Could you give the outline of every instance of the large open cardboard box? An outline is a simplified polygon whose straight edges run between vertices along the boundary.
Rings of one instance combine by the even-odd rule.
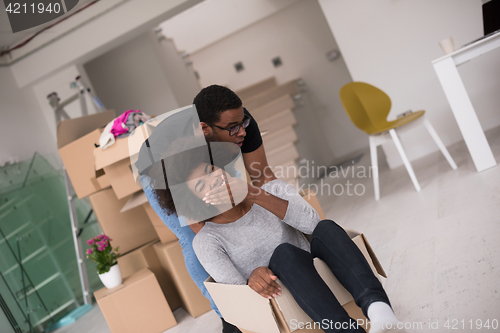
[[[270,300],[266,299],[259,295],[247,285],[236,285],[218,284],[210,276],[204,283],[225,320],[249,332],[262,333],[279,333],[302,332],[298,327],[297,323],[306,323],[312,321],[309,317],[297,304],[290,293],[279,280],[278,282],[282,288],[282,295]],[[366,319],[363,315],[361,309],[355,305],[352,296],[338,281],[324,262],[316,257],[314,264],[320,275],[335,295],[339,302],[354,319],[363,319],[366,324]],[[352,230],[345,230],[364,255],[376,276],[381,275],[386,278],[386,274],[364,235]],[[310,329],[303,332],[311,332]]]
[[[119,247],[119,253],[124,254],[154,240],[158,239],[157,234],[143,206],[139,206],[124,212],[120,212],[122,208],[129,198],[118,199],[112,189],[109,188],[93,194],[89,198],[98,221],[104,233],[112,239],[111,243],[113,247]]]
[[[80,199],[85,197],[100,190],[110,186],[109,179],[103,173],[95,174],[93,152],[102,132],[99,128],[103,127],[116,116],[113,110],[108,111],[77,118],[60,121],[57,125],[57,138],[58,150],[69,177],[77,195]]]
[[[122,256],[117,259],[123,279],[125,279],[140,271],[145,268],[147,268],[153,272],[172,310],[174,310],[181,306],[180,296],[170,275],[165,273],[165,272],[161,265],[153,245],[158,242],[156,240],[145,245]]]
[[[112,333],[157,333],[162,332],[176,325],[177,323],[154,274],[146,268],[124,279],[122,284],[112,289],[103,288],[93,293]]]
[[[189,274],[186,267],[182,249],[178,241],[178,240],[165,244],[156,243],[154,246],[161,264],[167,274],[170,274],[180,294],[184,309],[194,317],[197,317],[211,310],[210,303],[208,299],[204,297],[200,290],[196,285]]]

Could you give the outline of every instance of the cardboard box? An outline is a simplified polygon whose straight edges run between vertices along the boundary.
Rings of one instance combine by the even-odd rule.
[[[67,171],[78,198],[83,198],[104,188],[109,187],[109,181],[103,173],[96,176],[94,169],[93,155],[92,153],[95,148],[94,144],[98,144],[101,132],[98,128],[103,127],[115,117],[115,113],[112,109],[108,111],[77,118],[60,121],[57,125],[57,142],[59,153]]]
[[[93,151],[95,147],[94,144],[99,142],[101,130],[97,129],[70,143],[59,149],[59,153],[78,198],[83,198],[104,188],[109,186],[109,180],[105,174],[103,173],[96,175],[93,163]]]
[[[163,244],[156,243],[154,246],[161,264],[165,271],[170,274],[179,292],[184,309],[194,317],[197,317],[204,313],[211,310],[210,303],[208,299],[204,297],[200,290],[193,281],[186,268],[181,246],[177,240],[169,243]]]
[[[89,198],[99,223],[103,232],[111,238],[113,247],[119,247],[119,253],[124,254],[154,240],[158,239],[156,232],[152,225],[146,212],[142,206],[136,207],[125,212],[119,212],[129,198],[127,197],[119,200],[112,189],[109,188],[93,194]]]
[[[278,281],[282,288],[281,295],[271,300],[265,299],[246,285],[237,285],[217,284],[210,276],[204,283],[225,320],[250,332],[267,333],[301,332],[294,329],[293,321],[305,323],[312,321],[306,313],[300,308],[284,285]],[[340,303],[353,318],[366,320],[361,311],[354,303],[352,297],[338,281],[325,263],[316,257],[314,263],[320,275],[330,288]],[[376,276],[381,275],[386,277],[385,273],[364,235],[351,230],[346,230],[351,238],[365,256]]]
[[[353,300],[343,306],[344,308],[351,318],[358,319],[364,319],[365,318],[363,314],[361,309],[357,306]],[[276,316],[276,321],[278,325],[280,332],[291,333],[289,329],[285,324],[284,318],[281,313]],[[324,333],[324,329],[316,328],[311,327],[311,328],[304,327],[303,329],[298,329],[292,332],[297,333]],[[255,332],[243,329],[244,328],[238,328],[244,333],[258,333],[260,332]],[[364,329],[368,331],[368,326],[367,328],[365,324]]]
[[[140,186],[136,184],[134,178],[131,166],[130,158],[126,158],[122,160],[110,165],[103,167],[105,174],[108,175],[111,185],[115,193],[119,199],[123,198],[138,191],[143,190]]]
[[[143,206],[159,238],[162,243],[167,243],[178,239],[173,232],[167,227],[153,209],[149,203],[143,190],[133,194],[121,210],[121,212],[124,212],[135,207]]]
[[[102,171],[103,172],[96,173],[97,181],[102,190],[103,189],[110,187],[111,185],[109,177]]]
[[[138,180],[137,169],[133,165],[137,160],[141,146],[151,133],[154,128],[161,119],[161,117],[158,119],[153,119],[135,129],[128,137],[116,139],[114,144],[104,150],[99,148],[94,149],[95,171],[103,170],[108,175],[112,187],[116,194],[117,198],[121,199],[142,189]]]
[[[109,122],[115,118],[115,114],[114,110],[109,110],[107,111],[71,119],[63,120],[57,124],[57,143],[58,149],[61,148],[70,143],[99,128],[104,128]]]
[[[121,285],[111,289],[103,288],[93,293],[110,329],[114,333],[157,333],[162,332],[176,325],[177,323],[156,279],[154,274],[146,268],[125,279]]]
[[[131,166],[129,146],[129,137],[124,138],[117,138],[113,145],[103,150],[99,148],[94,148],[94,153],[95,169],[97,173],[102,169],[109,178],[110,183],[118,199],[121,199],[143,189],[135,182],[135,180]]]
[[[141,247],[122,256],[117,259],[123,278],[125,279],[140,271],[145,268],[147,268],[152,272],[153,272],[172,310],[174,310],[181,306],[180,296],[179,295],[173,281],[170,276],[166,274],[160,263],[153,245],[158,241],[153,241]]]

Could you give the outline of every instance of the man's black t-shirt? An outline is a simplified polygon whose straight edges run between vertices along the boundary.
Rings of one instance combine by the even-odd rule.
[[[242,153],[249,153],[254,151],[260,147],[263,143],[259,128],[255,120],[248,111],[244,107],[244,113],[252,118],[251,119],[249,126],[245,129],[246,133],[241,149]]]

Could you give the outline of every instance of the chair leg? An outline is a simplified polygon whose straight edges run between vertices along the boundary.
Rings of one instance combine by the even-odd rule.
[[[398,151],[409,174],[415,188],[417,192],[421,190],[420,186],[414,172],[412,167],[404,151],[401,143],[395,130],[396,129],[390,129],[389,132],[395,144]]]
[[[424,118],[424,122],[423,120],[424,125],[431,136],[443,154],[453,170],[457,170],[457,166],[453,159],[444,145],[440,138],[427,118]]]
[[[375,200],[377,201],[380,199],[379,182],[378,164],[377,149],[377,145],[374,138],[370,136],[369,139],[370,149],[370,153],[372,168],[372,175],[373,179],[374,187]]]

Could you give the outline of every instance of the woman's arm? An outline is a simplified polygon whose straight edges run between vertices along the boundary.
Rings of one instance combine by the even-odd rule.
[[[201,234],[197,234],[193,241],[193,248],[201,264],[213,279],[218,283],[238,285],[248,284],[248,286],[262,296],[269,299],[281,294],[281,287],[275,281],[277,277],[266,267],[257,267],[251,274],[247,282],[233,264],[226,252],[213,235]]]
[[[209,275],[218,283],[238,285],[245,285],[247,281],[236,268],[226,252],[214,236],[203,233],[198,233],[193,240],[193,248],[200,262]]]
[[[315,209],[298,193],[292,185],[280,180],[275,181],[264,185],[264,189],[268,192],[279,198],[288,202],[285,216],[282,219],[285,223],[302,232],[310,235],[320,220],[319,216]]]
[[[228,184],[233,198],[239,198],[238,203],[245,197],[253,203],[257,204],[275,215],[280,219],[284,219],[287,210],[288,202],[272,194],[261,188],[259,188],[238,178],[230,178]],[[213,205],[222,205],[231,203],[227,187],[223,186],[220,186],[206,193],[204,200],[206,202]]]

